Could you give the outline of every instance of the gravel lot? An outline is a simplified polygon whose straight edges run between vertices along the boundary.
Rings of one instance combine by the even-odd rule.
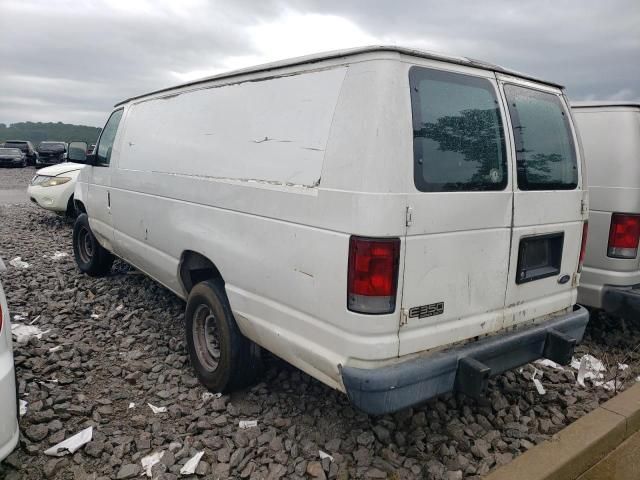
[[[166,452],[153,470],[153,479],[178,479],[181,466],[198,451],[205,451],[194,477],[267,479],[334,478],[446,479],[477,478],[547,438],[615,394],[587,381],[587,388],[576,385],[575,370],[535,366],[546,393],[539,395],[532,381],[533,364],[492,379],[486,401],[477,402],[460,395],[450,395],[393,415],[372,418],[351,408],[346,397],[269,355],[261,383],[250,389],[220,398],[206,398],[190,368],[184,345],[182,320],[184,304],[168,291],[119,262],[109,278],[95,279],[79,274],[72,256],[71,225],[62,218],[31,205],[0,206],[0,254],[6,262],[18,256],[31,265],[24,270],[10,266],[1,278],[15,323],[32,323],[48,333],[14,346],[20,397],[28,402],[28,411],[21,419],[21,445],[0,467],[0,476],[8,480],[49,478],[64,479],[139,478],[142,458],[156,451]],[[639,374],[640,356],[632,350],[640,340],[640,329],[634,324],[600,316],[594,319],[577,357],[588,351],[610,365],[625,362],[631,367],[616,374],[628,384]],[[45,456],[42,451],[89,426],[94,426],[93,441],[72,455],[59,458]],[[26,184],[34,170],[0,170],[0,186]],[[239,429],[239,420],[257,420],[257,428]],[[147,403],[168,408],[166,413],[153,414]],[[613,378],[616,368],[608,368],[606,381]],[[334,457],[320,459],[319,449]],[[55,251],[68,254],[53,259]]]

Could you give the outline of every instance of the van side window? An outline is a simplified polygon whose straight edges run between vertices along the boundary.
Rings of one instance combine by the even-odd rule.
[[[508,173],[504,133],[498,100],[493,84],[488,79],[412,66],[409,72],[413,123],[414,181],[417,189],[424,192],[472,191],[504,190],[508,182]]]
[[[109,164],[116,133],[123,113],[123,109],[121,109],[112,113],[112,114],[106,124],[100,137],[98,145],[96,149],[96,165],[108,166]]]
[[[516,152],[518,186],[520,190],[565,190],[576,189],[578,182],[577,161],[574,142],[571,133],[568,115],[557,95],[514,85],[506,85],[504,89],[512,122]]]

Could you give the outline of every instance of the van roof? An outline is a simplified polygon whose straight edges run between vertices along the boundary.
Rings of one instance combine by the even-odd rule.
[[[640,101],[571,101],[571,108],[582,108],[605,107],[640,107]]]
[[[235,70],[203,78],[129,98],[117,103],[116,107],[137,99],[176,89],[199,84],[214,80],[224,79],[251,73],[265,72],[298,65],[310,64],[326,60],[353,56],[366,53],[389,52],[394,52],[406,55],[474,67],[524,78],[563,89],[562,85],[547,81],[490,63],[466,57],[456,56],[450,56],[442,54],[418,49],[395,46],[375,45],[373,46],[359,47],[325,52],[292,58],[254,66]]]

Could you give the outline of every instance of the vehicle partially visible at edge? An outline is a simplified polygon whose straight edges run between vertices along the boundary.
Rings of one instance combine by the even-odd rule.
[[[584,265],[577,300],[582,304],[628,318],[637,317],[640,313],[640,258],[638,250],[640,235],[640,102],[596,102],[572,102],[572,109],[582,140],[585,160],[588,168],[589,200],[589,234]]]
[[[10,319],[4,292],[0,281],[0,461],[7,457],[14,449],[18,443],[19,435],[18,417],[19,413],[17,389],[13,352]],[[0,257],[0,275],[5,269],[5,265]]]

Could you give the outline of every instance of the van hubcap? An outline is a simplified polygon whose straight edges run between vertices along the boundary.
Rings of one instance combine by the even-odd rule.
[[[93,257],[94,251],[90,232],[84,227],[79,230],[78,235],[78,252],[81,259],[83,263],[89,263]]]
[[[194,313],[193,330],[193,339],[197,356],[199,361],[208,371],[215,371],[219,363],[220,354],[219,341],[219,337],[216,319],[208,305],[198,305]]]

